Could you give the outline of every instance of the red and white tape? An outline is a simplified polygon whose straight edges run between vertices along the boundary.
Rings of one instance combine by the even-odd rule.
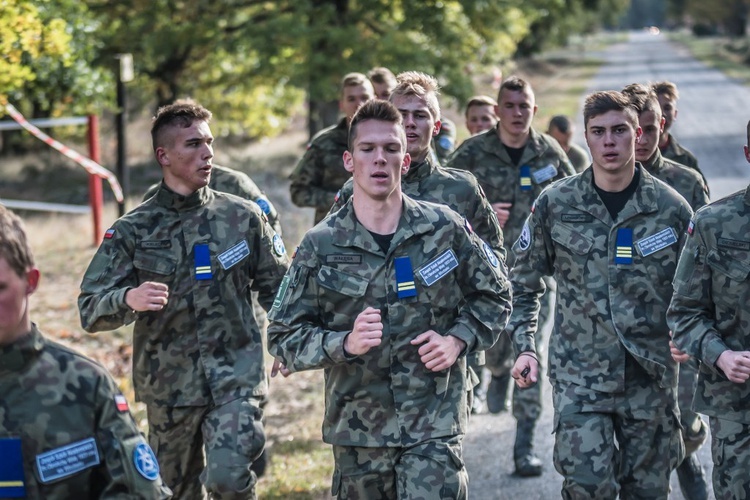
[[[82,166],[89,174],[96,175],[107,180],[118,202],[122,203],[124,200],[122,189],[114,173],[105,168],[89,158],[84,156],[61,143],[53,139],[38,128],[27,121],[25,117],[11,104],[6,104],[5,109],[13,119],[22,127],[28,131],[33,135],[75,162]]]

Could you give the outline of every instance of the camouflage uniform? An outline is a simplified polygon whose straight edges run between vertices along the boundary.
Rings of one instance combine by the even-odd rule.
[[[475,177],[471,174],[463,170],[443,168],[438,165],[429,153],[424,162],[411,165],[406,175],[402,177],[402,192],[414,199],[446,205],[457,213],[465,216],[479,237],[488,243],[503,262],[506,260],[506,251],[503,244],[503,236],[495,215]],[[468,355],[469,376],[471,381],[469,390],[480,384],[481,367],[485,364],[484,350]],[[352,195],[353,182],[350,178],[337,195],[332,212],[338,211]],[[474,401],[469,401],[470,409]],[[473,398],[473,392],[469,396]]]
[[[708,189],[703,179],[697,171],[687,168],[683,165],[664,157],[657,148],[652,162],[642,164],[651,175],[664,182],[676,190],[690,205],[693,210],[700,208],[709,202]]]
[[[250,303],[250,291],[257,291],[259,303],[268,309],[289,262],[280,237],[276,236],[256,204],[205,187],[188,196],[179,196],[162,185],[157,194],[117,221],[109,231],[84,276],[79,301],[82,325],[89,332],[111,329],[134,322],[134,385],[137,399],[147,403],[150,431],[149,438],[162,466],[163,477],[178,497],[199,498],[203,495],[197,473],[203,469],[202,445],[206,448],[208,466],[200,480],[217,498],[233,498],[225,489],[243,490],[241,498],[254,497],[255,477],[248,472],[247,465],[262,452],[264,441],[257,400],[267,395],[267,387],[261,334]],[[169,285],[169,301],[162,311],[136,313],[125,305],[125,293],[146,281],[160,282]],[[226,420],[226,428],[239,416],[231,414],[232,407],[244,411],[230,436],[215,426],[216,418]],[[188,437],[174,440],[175,434]]]
[[[447,162],[455,148],[456,144],[456,127],[455,123],[445,117],[441,117],[441,128],[438,134],[434,136],[431,142],[431,149],[430,154],[438,164],[444,164]]]
[[[580,146],[574,143],[570,143],[569,149],[566,153],[567,156],[575,170],[575,171],[579,173],[586,169],[591,163],[589,156],[586,150]]]
[[[128,409],[127,402],[103,367],[79,354],[45,338],[34,324],[30,332],[11,345],[0,346],[0,484],[0,498],[32,498],[50,500],[86,498],[124,498],[155,499],[170,498],[171,493],[162,482],[156,460],[137,427]]]
[[[352,175],[344,169],[343,154],[348,148],[348,120],[344,117],[338,124],[327,128],[315,135],[309,144],[307,150],[290,176],[291,183],[290,188],[291,198],[295,205],[302,207],[315,207],[315,212],[314,224],[318,223],[325,217],[334,201],[336,193]]]
[[[509,219],[503,227],[504,242],[508,251],[519,236],[524,222],[534,201],[543,189],[554,181],[576,173],[565,153],[555,139],[548,135],[537,133],[533,128],[518,166],[513,163],[498,135],[499,122],[496,127],[466,140],[454,153],[448,166],[468,170],[474,174],[485,192],[490,203],[507,202],[512,203]],[[515,388],[513,397],[514,401],[513,408],[514,417],[520,422],[535,422],[541,413],[541,388],[536,386],[522,390]],[[487,366],[495,378],[508,380],[513,357],[511,342],[507,336],[502,336],[496,345],[487,352]],[[541,325],[549,313],[550,304],[546,303],[542,311]],[[515,257],[509,251],[508,263],[511,268]],[[527,174],[524,167],[529,167]],[[488,398],[492,396],[491,389]]]
[[[669,134],[669,141],[664,148],[659,148],[662,156],[699,173],[707,186],[708,184],[705,176],[699,167],[697,159],[691,152],[680,145],[672,134]]]
[[[467,385],[465,356],[460,356],[452,368],[436,373],[425,368],[411,339],[428,330],[457,337],[466,343],[465,354],[493,345],[508,319],[510,294],[504,265],[455,213],[442,205],[416,201],[404,196],[402,216],[387,255],[357,221],[351,201],[305,234],[269,316],[268,342],[270,352],[294,371],[325,368],[326,409],[323,426],[323,440],[333,445],[337,461],[332,494],[357,498],[382,498],[381,486],[375,482],[365,494],[356,478],[366,481],[375,473],[386,488],[398,488],[398,498],[434,498],[445,487],[443,498],[466,498],[467,475],[461,457],[461,439],[467,427]],[[356,316],[368,306],[380,309],[383,323],[383,343],[360,356],[349,356],[343,348],[346,335],[352,330]],[[396,466],[400,479],[394,477],[393,463],[401,454],[413,457]],[[358,463],[365,464],[368,474],[353,476]],[[436,450],[437,456],[421,457],[426,450]]]
[[[282,231],[278,213],[271,202],[249,176],[243,172],[214,164],[212,169],[209,183],[209,187],[214,190],[235,195],[247,200],[255,202],[261,209],[267,217],[269,222],[278,235],[282,235]],[[153,196],[159,189],[161,182],[151,185],[143,197],[143,201],[145,201]]]
[[[698,381],[693,404],[695,410],[709,416],[712,436],[713,474],[714,491],[717,499],[750,499],[750,484],[746,476],[750,464],[750,385],[730,382],[715,364],[719,356],[724,350],[750,351],[750,235],[750,188],[741,191],[707,206],[697,212],[688,230],[688,236],[674,280],[674,294],[667,319],[674,333],[674,341],[678,348],[701,361]]]
[[[511,274],[514,294],[514,313],[508,329],[512,332],[517,352],[535,352],[536,318],[545,275],[553,275],[557,281],[555,324],[549,342],[548,372],[553,386],[555,441],[554,460],[556,469],[564,476],[562,498],[617,498],[668,498],[670,471],[681,461],[683,452],[676,398],[677,368],[668,350],[669,332],[664,316],[671,296],[671,282],[691,211],[684,198],[642,169],[636,191],[614,221],[593,186],[593,169],[588,169],[581,174],[555,183],[541,194],[513,249],[518,260]]]

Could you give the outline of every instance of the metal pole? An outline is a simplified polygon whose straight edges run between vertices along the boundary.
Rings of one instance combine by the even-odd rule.
[[[89,174],[89,200],[91,208],[93,227],[93,245],[96,246],[100,243],[103,233],[101,225],[103,208],[103,199],[102,180],[98,175]],[[98,123],[98,117],[94,115],[89,115],[88,120],[88,131],[89,153],[90,159],[100,164],[100,149]]]
[[[118,111],[116,118],[117,152],[116,174],[122,187],[124,195],[123,203],[118,203],[118,216],[123,216],[126,211],[126,203],[127,197],[130,191],[129,180],[129,174],[126,163],[126,124],[127,120],[126,101],[126,95],[124,82],[118,77],[117,84],[117,99]]]

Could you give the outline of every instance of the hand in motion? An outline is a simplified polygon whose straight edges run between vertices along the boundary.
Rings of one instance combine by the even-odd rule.
[[[444,336],[432,330],[429,330],[421,334],[411,341],[412,345],[421,345],[418,350],[421,360],[427,369],[434,372],[442,371],[451,367],[456,361],[466,345],[464,341],[451,335]]]
[[[750,377],[750,352],[746,351],[739,351],[725,350],[719,357],[716,362],[716,366],[721,369],[727,378],[731,381],[737,383],[745,383]]]
[[[539,365],[536,356],[529,352],[524,352],[519,355],[511,371],[511,375],[519,388],[525,388],[533,386],[538,380]]]
[[[507,222],[509,218],[510,214],[510,208],[512,207],[512,203],[502,202],[494,203],[491,205],[494,210],[498,220],[500,227],[503,228]]]
[[[670,351],[671,355],[674,361],[678,363],[682,363],[686,362],[690,359],[690,355],[678,349],[675,345],[672,340],[669,341]],[[670,330],[670,338],[672,337],[672,333]]]
[[[169,291],[166,284],[156,282],[146,281],[136,288],[131,289],[126,292],[125,298],[125,302],[128,307],[137,312],[148,311],[158,311],[163,309],[166,305],[168,301]]]
[[[359,314],[355,320],[353,329],[346,337],[344,341],[344,349],[348,354],[358,356],[366,353],[373,347],[380,345],[383,333],[383,325],[381,321],[381,314],[379,310],[371,307],[368,307]]]
[[[271,372],[271,377],[275,377],[277,374],[281,373],[282,376],[286,378],[292,373],[280,360],[275,358],[274,361]]]

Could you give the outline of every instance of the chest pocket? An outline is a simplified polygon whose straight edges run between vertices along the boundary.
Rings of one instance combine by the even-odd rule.
[[[170,255],[165,253],[136,251],[133,260],[133,265],[137,270],[139,282],[150,281],[154,281],[169,284],[173,279],[177,264],[176,260]]]
[[[720,290],[720,293],[714,293],[713,297],[715,301],[731,308],[745,307],[749,296],[748,276],[750,276],[750,261],[741,258],[735,252],[712,250],[708,253],[706,262],[712,268],[712,286],[715,291]],[[747,256],[747,252],[742,252],[742,256]]]
[[[552,227],[551,234],[552,239],[556,244],[555,267],[557,271],[568,278],[579,282],[583,279],[587,262],[594,243],[592,238],[561,224],[556,224]]]
[[[365,295],[369,281],[361,276],[353,274],[328,266],[322,265],[317,276],[317,281],[319,285],[328,290],[351,297],[357,298]]]

